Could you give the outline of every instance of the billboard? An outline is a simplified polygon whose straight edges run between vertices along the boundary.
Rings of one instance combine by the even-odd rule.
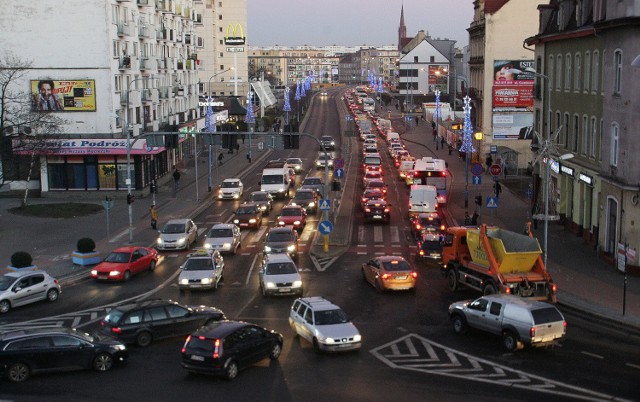
[[[530,112],[526,113],[494,113],[492,121],[493,125],[492,131],[494,140],[515,140],[519,139],[531,141],[535,136],[532,129],[533,123],[533,113]]]
[[[245,45],[246,39],[243,26],[239,23],[229,23],[226,30],[226,34],[224,38],[224,44],[227,45],[236,46],[241,45]]]
[[[449,78],[448,73],[448,65],[428,65],[428,83],[429,93],[434,93],[437,88],[443,93],[448,93],[448,82]],[[438,72],[438,74],[435,73]]]
[[[32,107],[32,111],[51,112],[96,111],[96,103],[95,80],[52,80],[44,79],[42,80],[31,80]]]
[[[532,60],[500,60],[494,62],[493,102],[493,112],[521,112],[532,111],[534,102],[533,96],[534,80],[535,76],[525,70],[528,68],[533,68],[536,63]]]

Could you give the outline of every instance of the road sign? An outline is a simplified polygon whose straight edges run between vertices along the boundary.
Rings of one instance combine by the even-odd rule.
[[[344,160],[342,158],[338,158],[334,160],[334,167],[338,169],[342,169],[344,166]]]
[[[479,176],[483,174],[483,168],[482,164],[478,163],[473,163],[471,166],[471,171],[474,176]]]
[[[331,200],[329,199],[321,199],[319,202],[319,209],[322,211],[329,211],[331,208]]]
[[[491,145],[490,148],[490,153],[495,154],[497,153],[497,146],[495,145]]]
[[[498,208],[498,198],[496,197],[487,197],[487,201],[486,206],[488,208]]]
[[[500,165],[496,164],[492,164],[490,168],[490,173],[494,176],[498,176],[502,173],[502,169]]]
[[[476,185],[480,185],[482,182],[482,176],[473,176],[472,181],[473,184]]]
[[[321,221],[318,225],[318,229],[321,234],[327,235],[331,233],[333,229],[333,225],[330,221],[326,220],[325,221]]]
[[[531,188],[528,188],[526,194],[528,199],[531,199],[533,194],[533,192]]]
[[[112,199],[107,199],[102,201],[103,208],[108,211],[109,210],[110,210],[113,208],[114,202]]]
[[[339,178],[345,177],[344,176],[344,169],[340,168],[336,169],[335,168],[334,175]]]

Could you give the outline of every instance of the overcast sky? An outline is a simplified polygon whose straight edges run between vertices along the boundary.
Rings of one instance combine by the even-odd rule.
[[[413,37],[422,29],[433,38],[457,40],[456,47],[462,47],[468,44],[468,34],[466,30],[473,18],[473,0],[247,0],[248,27],[246,33],[248,45],[260,47],[278,45],[285,46],[308,45],[314,46],[335,45],[355,46],[364,45],[374,46],[397,45],[397,41],[401,7],[404,3],[405,24],[407,28],[407,36]]]

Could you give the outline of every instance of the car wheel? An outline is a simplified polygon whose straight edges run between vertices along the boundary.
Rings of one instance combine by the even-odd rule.
[[[497,293],[497,291],[494,284],[490,282],[486,284],[483,290],[483,295],[492,295]]]
[[[317,338],[313,338],[313,348],[316,354],[317,353],[321,353],[321,350]]]
[[[232,360],[230,362],[229,360],[225,368],[224,375],[225,379],[230,380],[232,380],[236,378],[238,374],[238,366],[236,362]]]
[[[113,365],[113,358],[110,354],[106,353],[100,353],[94,358],[93,362],[93,366],[94,370],[101,372],[105,372],[111,369]]]
[[[462,334],[467,331],[467,326],[464,320],[460,315],[457,314],[453,316],[452,315],[451,320],[453,331],[457,334]]]
[[[156,261],[154,260],[153,259],[149,265],[148,269],[151,273],[152,272],[155,270],[156,266]]]
[[[282,350],[282,346],[278,343],[276,342],[272,347],[270,352],[269,357],[271,360],[275,360],[279,358],[280,355]]]
[[[516,350],[518,345],[518,340],[516,335],[511,331],[508,330],[503,332],[502,341],[504,347],[507,351],[512,352]]]
[[[54,289],[49,289],[47,292],[46,297],[49,302],[52,302],[57,300],[59,295],[59,291],[57,289],[53,288]]]
[[[450,268],[448,272],[447,278],[448,280],[448,286],[450,290],[450,291],[455,292],[458,288],[458,280],[456,271],[452,268]]]
[[[150,332],[146,331],[141,331],[136,337],[135,343],[140,347],[145,347],[149,346],[152,342],[153,338]]]
[[[11,305],[9,301],[5,300],[1,300],[3,301],[0,301],[0,313],[6,313],[11,309]]]
[[[376,281],[375,284],[375,288],[378,293],[383,293],[384,290],[382,286],[379,281]]]
[[[129,280],[131,276],[130,270],[129,272],[128,270],[124,272],[123,277],[123,281],[125,281],[125,282]]]
[[[8,367],[7,374],[8,379],[12,382],[22,382],[26,380],[30,377],[30,369],[28,365],[24,363],[15,363]]]

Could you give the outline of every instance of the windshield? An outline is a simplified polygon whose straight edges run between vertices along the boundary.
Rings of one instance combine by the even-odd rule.
[[[292,232],[284,232],[278,231],[280,232],[272,232],[268,234],[267,239],[268,242],[286,242],[293,241],[293,236]]]
[[[248,206],[246,207],[239,207],[237,211],[236,210],[236,214],[253,214],[257,212],[257,207],[255,206]]]
[[[207,235],[207,237],[212,238],[226,238],[233,237],[233,233],[232,229],[228,229],[224,228],[226,229],[211,229]]]
[[[331,155],[320,154],[318,159],[321,160],[331,160]]]
[[[238,181],[234,181],[226,182],[226,181],[222,183],[221,187],[224,188],[237,188],[239,187],[239,183]]]
[[[425,251],[441,251],[442,249],[442,243],[441,241],[431,240],[427,240],[422,243],[421,249]]]
[[[314,196],[313,192],[307,191],[298,191],[295,196],[294,199],[295,200],[311,200],[315,197]]]
[[[301,216],[302,214],[299,208],[283,208],[281,211],[281,216]]]
[[[297,270],[294,264],[290,262],[286,262],[282,263],[268,263],[265,269],[265,274],[269,275],[273,275],[292,274],[297,273]]]
[[[322,183],[320,178],[308,178],[303,181],[303,185],[321,185]]]
[[[288,164],[302,164],[301,159],[295,158],[290,158],[286,160],[287,165]]]
[[[212,259],[208,258],[192,258],[187,260],[183,267],[183,271],[192,271],[209,270],[213,270],[213,263]]]
[[[408,263],[404,260],[393,260],[391,261],[387,261],[382,263],[383,266],[386,271],[410,271],[411,269]]]
[[[251,200],[254,201],[268,201],[269,199],[267,193],[255,193],[251,195]]]
[[[419,219],[419,224],[423,226],[440,226],[440,221],[439,217],[433,217],[429,218],[423,217]]]
[[[3,277],[0,277],[0,290],[5,290],[9,288],[14,281],[16,279],[9,277],[5,276],[1,276]]]
[[[265,184],[282,184],[284,181],[284,176],[282,175],[266,175],[262,176],[262,183]]]
[[[185,233],[185,225],[183,224],[168,224],[166,225],[165,225],[162,231],[162,233],[167,234],[172,234]]]
[[[341,324],[349,322],[348,317],[345,312],[340,309],[335,310],[315,311],[315,325],[330,325]]]
[[[112,252],[106,257],[104,261],[106,262],[121,263],[125,263],[129,262],[130,257],[130,253],[120,252]]]

